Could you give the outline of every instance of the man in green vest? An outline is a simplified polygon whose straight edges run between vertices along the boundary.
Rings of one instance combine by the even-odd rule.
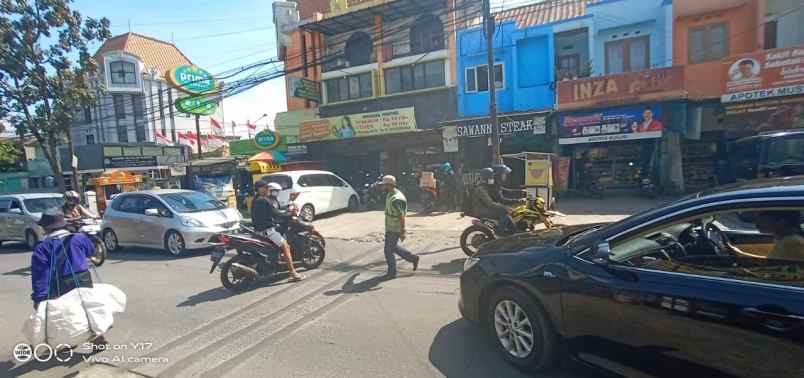
[[[413,264],[413,271],[417,270],[420,257],[415,255],[403,247],[398,243],[405,240],[406,230],[405,225],[407,206],[407,202],[403,193],[396,188],[396,180],[394,176],[387,175],[383,177],[381,182],[384,189],[387,193],[385,211],[385,226],[386,230],[384,251],[388,267],[386,278],[391,279],[395,278],[397,273],[396,268],[396,255]]]

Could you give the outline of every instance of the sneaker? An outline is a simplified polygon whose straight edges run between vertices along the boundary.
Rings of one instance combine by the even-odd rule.
[[[395,273],[388,273],[382,277],[386,280],[391,280],[396,278],[397,276],[397,274]]]
[[[413,266],[413,271],[416,271],[418,267],[420,259],[420,256],[415,256],[415,260],[412,262]]]

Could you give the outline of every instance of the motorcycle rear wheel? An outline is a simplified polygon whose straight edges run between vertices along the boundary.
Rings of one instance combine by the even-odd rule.
[[[466,255],[471,257],[476,254],[481,246],[486,243],[495,239],[495,234],[486,228],[476,225],[472,225],[463,232],[460,238],[460,244],[463,251]]]
[[[255,278],[249,276],[241,273],[239,273],[232,269],[232,264],[236,263],[245,264],[245,259],[238,255],[221,265],[221,273],[220,277],[222,285],[227,289],[236,292],[242,292],[251,286],[255,280]]]
[[[98,267],[102,266],[105,262],[107,254],[105,246],[103,242],[99,239],[92,238],[92,241],[95,248],[95,254],[88,259],[92,262],[94,266]]]

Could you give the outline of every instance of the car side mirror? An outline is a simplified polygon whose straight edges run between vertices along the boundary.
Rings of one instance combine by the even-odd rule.
[[[21,209],[19,208],[12,208],[8,210],[8,213],[12,214],[21,215],[23,214]]]
[[[158,209],[152,208],[150,209],[146,209],[144,213],[147,216],[151,216],[156,217],[160,216],[160,213]]]
[[[600,242],[595,248],[593,256],[593,261],[596,265],[600,265],[605,266],[609,264],[611,255],[611,247],[609,242]]]

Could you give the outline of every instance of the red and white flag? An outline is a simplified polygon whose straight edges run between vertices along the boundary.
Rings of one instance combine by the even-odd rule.
[[[193,147],[197,144],[196,143],[197,138],[195,138],[194,134],[190,132],[184,133],[180,132],[176,134],[178,135],[178,141],[180,145],[184,145],[188,146]]]
[[[252,131],[256,131],[257,127],[257,125],[255,124],[253,124],[249,121],[247,121],[247,125],[249,130]]]
[[[221,136],[225,135],[225,132],[223,126],[215,119],[211,117],[210,118],[210,122],[212,130],[212,133],[217,136]]]
[[[222,136],[209,134],[207,137],[207,144],[210,149],[216,149],[224,146],[224,139]]]
[[[157,144],[162,145],[172,145],[173,141],[165,135],[160,132],[160,131],[156,130],[155,133],[155,140]]]

